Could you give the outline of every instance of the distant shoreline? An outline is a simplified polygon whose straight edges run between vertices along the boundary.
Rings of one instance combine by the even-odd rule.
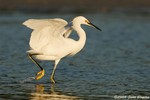
[[[108,0],[37,0],[39,1],[35,0],[0,0],[0,11],[3,12],[7,11],[8,12],[15,11],[29,13],[35,12],[39,13],[44,12],[44,13],[48,12],[55,13],[62,12],[67,13],[65,12],[78,13],[96,12],[133,12],[150,13],[150,0],[110,0],[112,1]]]

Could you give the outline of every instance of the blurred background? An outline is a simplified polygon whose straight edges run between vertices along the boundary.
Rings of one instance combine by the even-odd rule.
[[[28,12],[35,12],[33,13],[41,12],[45,12],[54,13],[58,12],[65,13],[63,12],[77,13],[94,12],[110,12],[115,11],[136,12],[145,12],[149,13],[150,7],[150,1],[148,0],[110,0],[73,0],[53,0],[18,0],[0,0],[0,10],[3,11],[11,11]]]
[[[149,99],[150,93],[150,0],[0,0],[0,100],[45,100],[113,100],[115,95],[128,96],[142,96]],[[87,39],[86,44],[82,51],[75,56],[62,59],[60,63],[58,64],[55,76],[56,84],[52,85],[49,80],[53,67],[53,62],[47,61],[39,61],[45,70],[45,75],[42,79],[37,81],[34,79],[36,74],[39,70],[28,58],[26,52],[29,48],[29,42],[31,30],[21,24],[26,20],[32,18],[40,19],[49,18],[62,18],[69,22],[75,17],[80,15],[84,16],[97,26],[102,29],[102,33],[93,28],[86,26],[81,26],[87,34]],[[76,34],[74,31],[71,37],[76,39]]]

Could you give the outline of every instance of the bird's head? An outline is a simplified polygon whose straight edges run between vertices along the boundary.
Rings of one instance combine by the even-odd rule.
[[[99,31],[103,31],[102,30],[90,22],[89,20],[82,16],[77,16],[79,17],[75,17],[73,20],[73,23],[77,23],[87,25],[95,28],[99,30]]]

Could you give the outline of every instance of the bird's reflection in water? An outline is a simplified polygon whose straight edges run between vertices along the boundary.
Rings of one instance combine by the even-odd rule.
[[[47,92],[43,89],[45,88],[43,84],[38,84],[37,86],[36,84],[36,89],[35,93],[31,93],[31,100],[77,100],[82,99],[76,96],[71,96],[63,94],[60,92],[55,92],[55,87],[54,86],[56,85],[52,84],[51,83],[51,87],[50,91]]]

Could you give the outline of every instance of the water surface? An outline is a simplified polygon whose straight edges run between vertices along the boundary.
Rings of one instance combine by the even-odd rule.
[[[150,31],[149,24],[150,19],[150,15],[130,14],[113,13],[111,14],[82,14],[91,20],[95,24],[103,30],[102,33],[96,30],[87,26],[82,26],[86,30],[87,36],[87,41],[86,45],[82,51],[73,57],[68,57],[61,60],[58,66],[56,71],[55,78],[57,83],[54,85],[51,84],[49,79],[53,68],[53,62],[45,61],[40,62],[46,72],[46,74],[41,80],[37,81],[34,80],[34,75],[40,70],[27,58],[26,52],[29,48],[28,44],[31,30],[23,26],[22,27],[22,22],[30,18],[51,18],[60,17],[70,21],[77,15],[75,14],[20,14],[17,13],[13,14],[4,14],[0,15],[0,57],[0,99],[10,99],[8,100],[17,99],[24,99],[35,100],[39,99],[44,100],[52,100],[56,99],[61,100],[81,100],[92,99],[96,100],[113,99],[114,95],[135,95],[150,96]]]

